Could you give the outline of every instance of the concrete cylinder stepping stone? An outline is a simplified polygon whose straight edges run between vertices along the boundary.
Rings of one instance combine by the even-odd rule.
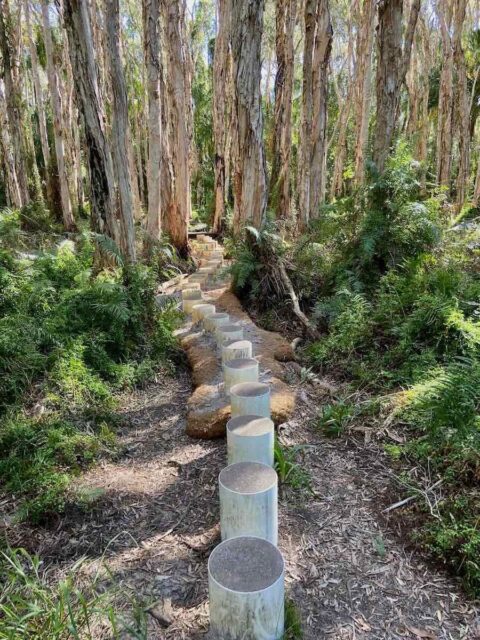
[[[201,299],[202,293],[199,287],[186,287],[186,288],[182,290],[182,300],[191,299],[199,299],[198,297],[199,295]]]
[[[231,416],[233,418],[245,415],[256,415],[270,418],[270,386],[263,383],[257,383],[248,382],[235,385],[230,388]]]
[[[259,378],[259,364],[254,358],[239,358],[230,360],[223,365],[223,371],[225,392],[228,397],[230,388],[236,384],[247,382],[258,382]]]
[[[227,437],[227,442],[228,464],[231,465],[240,462],[258,462],[273,467],[274,463],[274,424],[271,419],[254,415],[244,415],[229,420],[226,427]]]
[[[205,319],[204,324],[206,330],[214,333],[219,326],[228,324],[230,321],[230,316],[226,313],[221,312],[212,314]]]
[[[220,346],[230,343],[235,341],[242,340],[243,336],[243,328],[241,325],[234,323],[230,324],[220,325],[216,330],[215,334],[218,342]]]
[[[215,306],[211,304],[197,304],[192,307],[192,318],[194,322],[198,322],[202,320],[215,312]]]
[[[207,282],[208,276],[205,274],[193,274],[195,275],[189,277],[189,281],[193,283],[197,283],[201,285],[201,287],[205,285]]]
[[[202,292],[199,290],[185,290],[182,292],[183,306],[183,311],[186,313],[191,313],[193,306],[200,303],[202,299]]]
[[[230,360],[241,358],[251,358],[253,353],[253,348],[251,342],[246,340],[239,340],[241,341],[236,341],[222,347],[222,364],[224,364]]]
[[[208,563],[210,623],[211,637],[217,640],[280,640],[284,633],[284,560],[279,550],[268,541],[253,537],[240,537],[220,543],[210,555]]]
[[[192,282],[187,280],[187,281],[182,282],[180,286],[181,290],[196,289],[201,289],[201,284],[198,282]]]
[[[219,475],[220,519],[221,536],[223,540],[245,535],[250,535],[266,539],[276,546],[278,538],[278,483],[277,474],[271,466],[255,462],[237,462],[223,469]]]

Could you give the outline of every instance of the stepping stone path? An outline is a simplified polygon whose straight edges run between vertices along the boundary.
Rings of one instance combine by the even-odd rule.
[[[211,637],[223,640],[279,640],[284,635],[284,559],[277,548],[278,532],[278,478],[273,468],[274,420],[283,421],[289,417],[295,405],[295,396],[283,380],[272,375],[274,371],[281,376],[281,365],[267,350],[272,347],[284,358],[294,359],[286,343],[277,335],[257,329],[242,310],[239,303],[227,289],[228,284],[223,274],[223,251],[216,241],[206,236],[200,236],[194,244],[194,255],[201,266],[198,271],[187,278],[187,282],[176,283],[181,294],[183,311],[191,315],[192,323],[185,328],[188,333],[181,341],[187,352],[193,371],[193,379],[197,386],[189,401],[187,433],[196,437],[216,437],[228,431],[228,449],[229,465],[221,471],[219,478],[221,542],[212,553],[208,564]],[[257,333],[269,334],[263,345],[262,358],[255,359],[256,346],[262,342]],[[200,288],[188,288],[188,283],[200,284]],[[219,379],[223,370],[223,381]]]

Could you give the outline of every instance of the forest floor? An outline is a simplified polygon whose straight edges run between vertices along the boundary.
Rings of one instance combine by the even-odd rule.
[[[294,418],[279,426],[279,437],[283,445],[303,445],[301,467],[310,476],[312,491],[282,486],[279,508],[279,546],[286,560],[286,593],[300,612],[305,640],[383,638],[480,639],[480,611],[465,596],[455,581],[423,560],[403,543],[401,535],[381,511],[397,499],[387,458],[374,442],[335,440],[325,438],[313,425],[320,404],[329,401],[324,388],[298,380],[297,389],[298,402]],[[171,640],[204,638],[208,628],[207,583],[207,560],[210,552],[219,541],[217,475],[226,464],[225,440],[193,440],[185,434],[187,400],[193,391],[188,370],[179,368],[173,376],[162,375],[147,387],[125,395],[122,400],[123,427],[118,435],[125,454],[117,461],[107,461],[87,472],[80,480],[84,488],[101,491],[101,495],[87,512],[71,511],[47,529],[20,526],[14,540],[39,554],[56,577],[67,571],[80,557],[88,558],[84,571],[95,573],[104,562],[124,589],[152,605],[149,616],[149,638]],[[172,621],[166,629],[161,625],[166,614]]]

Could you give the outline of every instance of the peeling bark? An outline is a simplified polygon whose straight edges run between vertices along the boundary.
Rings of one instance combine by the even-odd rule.
[[[266,167],[263,140],[263,120],[260,89],[261,73],[261,42],[263,26],[264,0],[234,0],[232,11],[232,47],[234,87],[234,116],[236,132],[234,182],[234,231],[238,234],[247,223],[259,228],[263,222],[267,201],[267,186]]]
[[[232,74],[230,49],[231,13],[231,0],[218,0],[218,31],[215,41],[215,46],[213,72],[213,117],[215,152],[215,174],[214,195],[215,207],[213,223],[213,231],[218,232],[221,228],[225,212],[225,202],[227,197],[226,186],[226,177],[229,167],[229,137],[231,132],[229,124],[231,119],[231,96]]]
[[[276,43],[277,71],[275,81],[275,111],[273,144],[274,148],[271,181],[271,198],[278,218],[289,218],[291,213],[290,192],[290,172],[292,129],[292,102],[294,71],[294,32],[296,21],[296,10],[297,0],[277,0],[276,11]]]
[[[49,16],[48,0],[42,0],[41,6],[42,10],[43,28],[47,65],[48,78],[53,119],[55,150],[60,190],[63,223],[66,230],[71,231],[75,229],[75,222],[72,211],[71,196],[69,189],[68,178],[65,155],[62,102],[59,86],[59,82],[53,55],[53,46]]]
[[[135,244],[133,201],[128,151],[129,131],[128,118],[127,93],[120,51],[120,29],[119,0],[106,0],[106,22],[110,75],[113,95],[112,112],[112,150],[114,170],[117,183],[120,229],[120,240],[122,252],[129,262],[135,262],[136,257]]]
[[[329,9],[328,0],[306,0],[304,20],[305,40],[303,70],[303,86],[300,161],[299,166],[299,227],[303,230],[311,220],[318,216],[319,208],[324,199],[325,179],[328,70],[333,33]]]

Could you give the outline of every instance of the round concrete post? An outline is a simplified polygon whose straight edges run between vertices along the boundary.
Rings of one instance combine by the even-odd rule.
[[[197,289],[201,289],[201,286],[199,282],[193,282],[186,280],[188,281],[184,281],[180,284],[180,288],[182,291],[187,290]]]
[[[217,341],[220,346],[227,344],[231,342],[242,340],[243,336],[243,328],[241,325],[235,323],[222,325],[217,328],[215,333]]]
[[[221,536],[223,540],[245,535],[254,536],[266,539],[276,546],[278,537],[278,485],[277,474],[271,466],[255,462],[238,462],[223,469],[219,475],[220,518]]]
[[[195,304],[192,308],[192,321],[197,322],[202,321],[202,320],[215,312],[215,306],[211,304]]]
[[[254,358],[245,358],[243,359],[232,359],[223,365],[224,389],[227,396],[229,396],[230,388],[236,384],[247,382],[258,382],[259,378],[259,364]]]
[[[222,313],[215,313],[209,316],[205,320],[204,325],[206,330],[215,333],[218,326],[229,324],[230,320],[229,314],[221,312]]]
[[[230,388],[231,418],[244,415],[258,415],[264,417],[271,417],[270,412],[270,389],[269,385],[262,383],[254,383],[249,382],[237,384]]]
[[[252,342],[245,340],[239,340],[226,345],[222,346],[222,364],[224,364],[230,360],[241,358],[251,358],[253,353]]]
[[[244,415],[229,420],[226,427],[227,437],[227,442],[228,464],[230,465],[239,462],[258,462],[273,467],[274,463],[274,422],[269,418],[252,415]]]
[[[208,563],[210,623],[211,637],[216,640],[280,640],[284,634],[284,560],[279,550],[268,541],[253,537],[239,537],[220,543],[210,555]]]
[[[186,313],[191,313],[192,307],[195,305],[200,303],[202,299],[202,292],[199,290],[185,290],[182,292],[183,306],[183,311]]]

